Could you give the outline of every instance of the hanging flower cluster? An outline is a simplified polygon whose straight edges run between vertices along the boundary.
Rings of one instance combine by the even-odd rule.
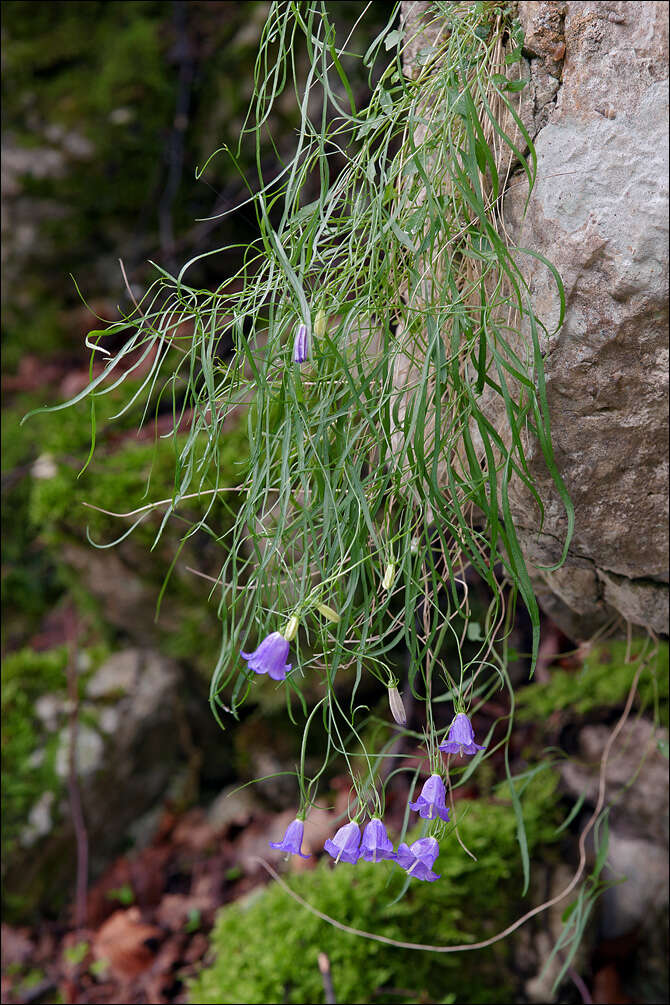
[[[432,883],[441,877],[432,870],[439,853],[439,844],[435,836],[422,837],[410,845],[401,842],[396,852],[379,815],[375,815],[367,824],[362,832],[357,818],[337,829],[334,837],[325,840],[324,849],[337,863],[343,862],[354,865],[360,859],[375,863],[385,860],[395,861],[410,877]],[[294,616],[289,619],[284,632],[273,632],[264,639],[253,653],[240,652],[251,670],[258,674],[268,674],[273,680],[284,681],[292,666],[287,662],[290,642],[296,634],[299,620]],[[409,804],[410,809],[426,820],[450,822],[444,782],[438,771],[434,771],[424,783],[417,799]],[[486,747],[475,742],[474,731],[469,718],[464,712],[458,712],[450,725],[447,738],[437,748],[444,753],[473,756]],[[269,842],[272,848],[304,858],[311,857],[301,851],[304,834],[304,818],[299,816],[288,827],[282,841]]]
[[[381,818],[375,816],[365,827],[362,836],[358,822],[354,820],[338,829],[333,838],[325,841],[324,848],[336,863],[345,862],[354,865],[360,859],[375,863],[385,860],[394,861],[412,877],[419,880],[433,882],[441,877],[431,869],[439,853],[439,845],[436,837],[428,837],[417,840],[410,846],[401,842],[396,853]],[[272,848],[305,858],[310,857],[301,851],[304,828],[303,820],[297,819],[290,824],[282,841],[269,843]]]

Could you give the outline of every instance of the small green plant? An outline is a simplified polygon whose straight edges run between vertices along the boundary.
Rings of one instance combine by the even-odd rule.
[[[134,891],[131,885],[127,883],[123,883],[119,888],[109,889],[106,894],[107,899],[117,901],[124,906],[128,906],[134,903],[135,897]]]
[[[89,943],[84,940],[81,940],[73,945],[65,948],[64,952],[64,956],[66,960],[71,966],[76,967],[82,963],[86,957],[89,951]]]
[[[109,961],[105,959],[98,959],[91,963],[88,969],[90,974],[97,979],[103,980],[109,969]]]

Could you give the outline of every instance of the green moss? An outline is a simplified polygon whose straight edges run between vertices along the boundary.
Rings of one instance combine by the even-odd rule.
[[[56,515],[40,505],[41,490],[58,505],[60,514],[67,513],[71,526],[79,521],[79,534],[83,537],[87,512],[80,504],[80,484],[76,477],[87,456],[90,444],[90,425],[88,405],[56,413],[35,415],[21,426],[21,420],[27,412],[49,402],[49,389],[44,392],[18,395],[10,407],[3,410],[2,447],[4,470],[2,499],[4,524],[3,545],[2,648],[21,646],[36,632],[45,613],[54,606],[72,584],[64,574],[61,550],[63,536],[55,535]],[[48,454],[57,470],[54,480],[60,488],[49,489],[52,479],[35,479],[32,466],[37,458]],[[98,432],[99,440],[104,441],[104,420],[121,402],[106,401]],[[52,550],[48,545],[52,542],[57,546]]]
[[[80,505],[80,483],[76,478],[89,452],[91,428],[88,405],[50,414],[37,414],[21,426],[21,420],[28,412],[49,402],[50,393],[47,388],[44,392],[17,395],[10,408],[3,409],[2,446],[4,470],[2,499],[4,524],[3,545],[3,582],[2,621],[3,645],[20,645],[36,631],[45,612],[57,603],[67,585],[63,578],[60,551],[62,538],[55,540],[56,513],[41,505],[41,491],[58,506],[59,514],[67,513],[72,524],[79,520],[82,536],[86,521],[86,511]],[[54,479],[34,478],[33,463],[44,454],[49,456],[58,471]],[[110,398],[101,409],[98,437],[104,444],[106,418],[120,406],[120,398]],[[52,552],[44,545],[53,540],[59,546]],[[53,481],[57,488],[49,488]]]
[[[88,526],[92,537],[114,537],[126,530],[127,524],[92,509],[85,510],[76,505],[82,501],[115,512],[127,512],[155,499],[171,497],[179,480],[179,454],[187,438],[184,434],[163,439],[152,435],[151,416],[160,396],[156,390],[147,410],[148,417],[142,440],[138,442],[135,432],[141,421],[145,402],[133,406],[120,417],[115,417],[140,386],[137,381],[126,380],[121,388],[95,397],[96,450],[90,465],[82,472],[91,440],[90,402],[54,413],[42,413],[31,416],[21,428],[24,454],[29,444],[32,453],[48,454],[57,466],[57,473],[51,478],[35,479],[32,484],[29,518],[45,539],[59,538],[65,530]],[[246,425],[242,422],[227,432],[218,448],[219,485],[232,485],[238,482],[248,454]],[[236,505],[229,493],[225,499],[217,499],[212,510],[211,520],[218,533],[224,533],[231,524],[231,513]],[[151,545],[156,532],[156,518],[150,518],[139,528],[139,537]],[[206,495],[205,501],[189,501],[188,510],[204,512],[211,498]],[[8,417],[9,435],[18,411],[16,406]]]
[[[61,554],[61,564],[67,564],[66,544],[74,545],[79,551],[94,547],[85,540],[86,532],[94,543],[105,545],[121,537],[133,523],[132,517],[120,519],[83,506],[82,502],[114,512],[126,513],[157,499],[169,499],[174,493],[178,454],[185,437],[138,442],[133,435],[127,436],[112,450],[104,438],[89,468],[79,476],[80,463],[73,464],[69,457],[50,452],[58,460],[56,473],[51,479],[33,479],[28,508],[28,519],[52,554]],[[173,616],[162,619],[154,641],[169,656],[187,660],[209,674],[218,653],[220,630],[214,603],[208,606],[201,579],[186,570],[186,565],[215,577],[222,563],[221,543],[225,549],[225,536],[232,526],[240,499],[235,493],[226,493],[212,502],[211,495],[181,503],[178,516],[165,525],[159,544],[154,546],[165,506],[146,515],[126,541],[113,553],[146,588],[147,617],[150,623],[166,576],[179,546],[180,536],[212,506],[206,521],[219,543],[204,531],[190,538],[166,589],[165,602],[173,604]],[[248,451],[245,424],[241,423],[229,431],[219,447],[219,484],[236,485]],[[71,576],[66,567],[60,574],[76,590],[79,572]]]
[[[559,670],[552,671],[551,680],[546,683],[534,683],[521,689],[516,696],[519,719],[541,721],[557,710],[569,709],[583,715],[595,708],[616,706],[624,703],[631,686],[638,664],[635,658],[643,648],[643,642],[636,642],[631,650],[632,662],[625,662],[627,644],[622,641],[612,641],[595,646],[585,658],[582,669],[578,672]],[[638,707],[656,710],[661,722],[668,725],[668,643],[660,642],[656,657],[643,669],[638,686]]]
[[[185,437],[156,438],[145,435],[138,441],[136,430],[142,418],[142,405],[133,406],[119,418],[112,418],[132,396],[139,385],[132,380],[121,388],[96,398],[96,451],[89,467],[80,474],[90,448],[90,402],[57,412],[35,414],[20,426],[22,416],[45,401],[33,394],[19,396],[5,415],[2,430],[4,455],[8,460],[7,470],[23,471],[14,484],[8,483],[2,498],[7,519],[7,545],[3,565],[3,640],[18,638],[19,645],[35,631],[43,614],[68,590],[106,636],[105,611],[91,596],[78,568],[71,567],[69,545],[80,551],[94,547],[86,541],[86,530],[95,543],[107,544],[122,535],[132,523],[83,506],[83,501],[113,512],[127,512],[154,500],[173,496],[179,454]],[[186,565],[216,576],[223,560],[220,545],[233,524],[240,498],[230,491],[213,500],[207,523],[219,543],[204,531],[190,539],[167,588],[166,601],[172,600],[174,616],[163,622],[154,640],[167,655],[199,664],[208,676],[218,654],[220,631],[214,603],[207,606],[202,581],[184,569]],[[161,588],[187,523],[177,518],[168,524],[156,549],[152,548],[164,509],[160,508],[147,515],[128,539],[114,553],[146,587],[147,622],[150,626]],[[218,446],[218,477],[221,485],[238,484],[249,453],[245,420],[228,431]],[[207,496],[181,503],[180,515],[197,522],[213,499]],[[32,465],[38,456],[47,456],[54,473],[49,477],[35,477]],[[152,405],[159,401],[156,389]]]
[[[279,886],[272,886],[220,911],[212,937],[213,964],[202,971],[191,987],[191,1003],[323,1001],[323,989],[317,963],[319,951],[329,956],[337,1000],[353,1002],[498,1002],[515,1000],[514,980],[507,966],[509,950],[505,942],[475,953],[444,955],[399,949],[338,931],[295,903]],[[478,857],[474,863],[460,847],[453,832],[441,841],[442,851],[435,868],[443,878],[434,884],[413,883],[398,902],[406,879],[402,871],[390,863],[374,865],[359,862],[354,868],[322,862],[313,872],[289,878],[290,887],[319,910],[348,925],[396,939],[438,945],[475,941],[495,933],[520,913],[521,882],[515,818],[511,808],[483,800],[457,803],[459,831],[466,846]],[[546,770],[529,783],[523,798],[529,848],[553,840],[556,777]]]

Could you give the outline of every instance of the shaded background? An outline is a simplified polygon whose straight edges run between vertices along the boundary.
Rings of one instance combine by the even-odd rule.
[[[266,878],[251,861],[294,815],[294,781],[282,777],[233,793],[246,780],[293,769],[300,741],[273,689],[261,687],[238,727],[222,734],[210,715],[206,692],[219,647],[218,620],[205,576],[217,574],[221,557],[209,539],[194,537],[180,558],[156,616],[156,602],[179,537],[177,525],[150,551],[156,524],[149,521],[114,550],[95,550],[86,538],[107,544],[128,525],[82,507],[82,499],[121,513],[141,505],[151,472],[151,500],[172,494],[172,449],[155,443],[153,425],[138,434],[139,407],[111,422],[128,393],[101,398],[94,461],[79,478],[91,442],[88,405],[19,422],[32,407],[64,401],[90,380],[86,333],[130,304],[118,261],[122,259],[132,291],[138,297],[154,276],[148,258],[173,271],[194,255],[256,236],[254,219],[243,211],[209,222],[247,196],[246,186],[230,160],[219,154],[197,182],[193,174],[217,148],[236,145],[253,85],[253,63],[268,4],[215,2],[8,3],[2,9],[3,521],[2,596],[3,716],[3,869],[4,899],[3,1001],[187,1001],[187,982],[201,971],[217,907],[250,895]],[[609,727],[621,709],[631,677],[618,644],[606,646],[584,669],[584,656],[547,620],[536,690],[514,736],[512,752],[518,769],[537,759],[548,744],[583,753],[583,729]],[[653,899],[648,892],[627,916],[615,902],[593,929],[561,1001],[663,1001],[666,985],[664,927],[641,924]],[[336,942],[329,949],[336,991],[361,982],[359,1001],[451,1001],[456,977],[430,957],[403,957],[404,984],[387,955]],[[456,990],[461,1001],[504,1001],[550,1000],[539,973],[560,927],[560,914],[541,923],[513,947],[468,960]],[[492,836],[479,822],[480,863],[462,891],[496,929],[520,913],[517,849],[508,811]],[[228,959],[223,948],[244,925],[240,914],[221,921],[208,958],[219,960],[192,1000],[223,994],[224,970],[236,981],[250,968],[279,970],[287,953],[280,928],[294,918],[294,905],[274,899],[270,913],[287,915],[270,942],[252,921],[242,940],[258,954]],[[555,824],[567,815],[583,782],[562,776],[560,792],[538,791],[536,899],[560,879],[564,862],[574,862],[576,823],[555,837]],[[306,925],[293,948],[294,978],[283,983],[285,1000],[305,1001],[322,987],[315,956],[334,934]],[[346,902],[337,884],[319,873],[320,894],[365,929],[392,923],[366,911],[385,891],[360,885],[360,903]],[[633,837],[653,846],[665,767],[652,764]],[[345,781],[334,767],[329,810],[313,821],[313,850],[320,848],[346,805]],[[292,153],[297,112],[289,93],[274,110],[270,126],[280,154]],[[191,285],[217,286],[237,264],[231,255],[204,258],[191,272]],[[350,45],[362,53],[387,21],[389,3],[371,3]],[[243,426],[229,430],[222,481],[234,485],[247,443]],[[428,902],[407,898],[406,924],[435,941]],[[464,795],[482,802],[491,792],[502,767],[493,757]],[[363,11],[360,2],[328,4],[343,35]],[[407,791],[391,788],[389,812],[399,826]],[[269,141],[262,158],[267,178],[280,168]],[[240,168],[254,179],[254,149],[243,145]],[[507,710],[503,701],[482,712],[482,730]],[[497,861],[505,895],[488,905]],[[521,611],[515,639],[519,653],[527,649],[527,627]],[[222,527],[234,518],[235,496],[216,513]],[[248,988],[249,1000],[274,1000],[261,982]],[[157,429],[170,430],[173,416],[157,403]],[[365,102],[367,82],[352,66],[358,101]],[[386,695],[371,683],[368,701],[384,710]],[[525,683],[527,665],[520,656],[511,673]],[[655,882],[653,854],[641,888]],[[70,761],[76,736],[76,771]]]

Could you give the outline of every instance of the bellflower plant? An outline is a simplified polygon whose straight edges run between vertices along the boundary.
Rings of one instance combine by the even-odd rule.
[[[340,860],[354,865],[360,856],[359,848],[361,841],[361,835],[360,828],[357,822],[353,821],[338,829],[333,839],[326,840],[324,848],[338,864]]]
[[[468,716],[464,713],[457,713],[450,727],[447,740],[438,746],[440,750],[446,753],[474,756],[479,750],[486,749],[484,745],[480,745],[474,742],[474,731]]]
[[[422,29],[398,22],[399,5],[391,5],[387,25],[363,54],[340,47],[328,4],[271,4],[259,44],[255,88],[242,136],[255,139],[259,176],[249,187],[258,232],[241,256],[236,244],[224,248],[226,281],[209,290],[189,286],[189,270],[200,254],[173,276],[163,269],[144,296],[110,325],[90,332],[88,345],[107,354],[98,373],[70,404],[91,397],[92,412],[123,385],[129,394],[116,416],[140,404],[143,429],[159,401],[171,398],[175,436],[158,437],[156,450],[174,444],[174,488],[120,516],[124,521],[119,542],[157,510],[155,545],[175,520],[187,547],[207,533],[221,556],[217,575],[221,645],[210,688],[211,709],[220,725],[248,700],[250,671],[283,682],[291,670],[288,651],[299,624],[307,620],[309,687],[302,675],[290,675],[287,707],[293,724],[304,723],[298,779],[305,807],[313,806],[335,760],[344,756],[352,774],[350,751],[385,785],[400,754],[384,737],[377,752],[359,693],[368,674],[387,687],[391,713],[379,728],[399,733],[407,718],[389,660],[408,661],[407,694],[426,697],[423,711],[431,774],[410,807],[426,820],[449,821],[433,713],[445,699],[433,669],[446,666],[452,632],[460,674],[444,676],[457,710],[477,694],[483,702],[503,682],[511,690],[505,654],[495,643],[509,637],[517,597],[523,600],[532,620],[532,664],[538,656],[540,617],[509,497],[512,479],[520,478],[543,510],[526,450],[540,451],[567,513],[566,556],[575,516],[553,454],[542,348],[554,333],[536,314],[524,261],[549,268],[558,295],[551,312],[558,332],[565,316],[565,293],[556,271],[540,254],[516,247],[501,223],[505,182],[496,171],[509,162],[532,191],[538,161],[515,101],[523,80],[507,77],[505,47],[514,38],[513,62],[521,59],[522,43],[507,5],[433,3],[427,17],[441,29],[415,77],[402,70]],[[377,805],[363,836],[355,818],[323,846],[337,863],[393,856]],[[263,178],[269,116],[284,105],[293,80],[301,125],[284,170]],[[472,653],[454,627],[474,615],[467,591],[455,587],[471,569],[488,587],[492,600],[480,619],[486,633]],[[395,860],[415,878],[433,883],[437,841],[427,838],[399,848]],[[236,660],[241,632],[271,611],[294,612],[287,623]],[[459,711],[440,750],[472,756],[479,750],[468,717]],[[328,737],[322,762],[307,785],[304,768],[312,762],[312,729],[321,722]],[[346,82],[347,66],[364,62],[372,92],[355,108],[356,87]],[[301,856],[302,822],[298,816],[276,847]],[[232,433],[243,447],[229,464],[222,446]],[[490,422],[489,395],[497,396],[501,421]],[[311,357],[309,381],[295,370]],[[343,83],[351,105],[340,115]],[[360,797],[356,817],[369,810]]]
[[[416,801],[409,803],[410,809],[417,811],[422,818],[431,820],[440,817],[444,822],[449,822],[449,812],[445,802],[446,796],[444,783],[438,774],[432,774],[423,785],[421,793]]]
[[[253,653],[246,653],[240,650],[240,655],[246,660],[249,668],[257,674],[268,674],[273,680],[281,681],[285,680],[287,674],[291,669],[292,665],[286,662],[289,652],[289,642],[281,632],[273,632],[264,639]]]
[[[304,832],[304,821],[297,817],[288,827],[283,838],[280,842],[269,842],[271,848],[284,851],[288,854],[293,854],[298,855],[303,858],[309,858],[310,854],[305,854],[301,850]]]
[[[386,859],[395,859],[395,854],[392,843],[387,835],[386,829],[381,819],[374,817],[365,827],[361,840],[359,857],[367,861],[377,862]]]

